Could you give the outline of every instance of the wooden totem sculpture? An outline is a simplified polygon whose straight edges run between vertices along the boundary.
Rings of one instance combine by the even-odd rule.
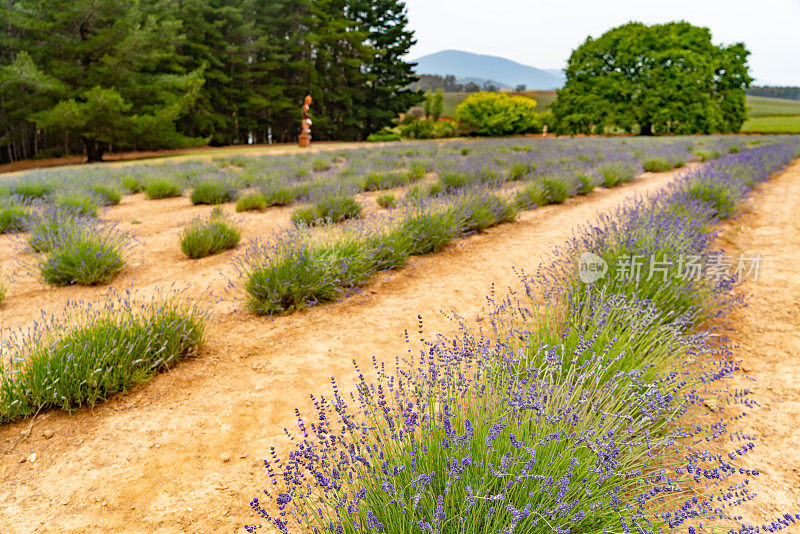
[[[307,95],[304,100],[304,103],[302,107],[302,119],[301,130],[299,138],[299,147],[309,147],[311,140],[311,128],[312,122],[310,116],[310,106],[312,102],[312,98],[311,95]]]

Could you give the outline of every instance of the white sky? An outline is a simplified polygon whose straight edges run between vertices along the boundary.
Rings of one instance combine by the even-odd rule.
[[[446,49],[453,49],[499,56],[539,68],[563,68],[571,51],[589,35],[597,37],[609,29],[632,20],[651,24],[683,19],[693,24],[710,27],[715,45],[743,41],[751,52],[750,60],[751,74],[759,84],[800,85],[800,0],[585,0],[573,1],[539,0],[406,0],[411,28],[415,30],[418,43],[408,55],[413,58]]]

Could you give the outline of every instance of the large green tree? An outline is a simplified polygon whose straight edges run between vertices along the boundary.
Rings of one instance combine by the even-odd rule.
[[[748,73],[747,57],[749,53],[742,43],[725,46],[713,45],[709,29],[682,22],[648,26],[642,23],[632,22],[610,30],[597,39],[589,38],[571,54],[566,70],[566,82],[552,107],[557,131],[561,133],[600,133],[617,130],[644,134],[738,132],[746,119],[745,90],[752,81]]]
[[[109,147],[141,149],[184,145],[203,140],[193,140],[177,132],[175,122],[197,96],[203,80],[201,71],[180,73],[176,61],[175,47],[179,39],[180,22],[165,16],[168,2],[160,0],[134,0],[123,2],[116,0],[38,0],[10,2],[2,17],[13,26],[16,39],[14,46],[21,53],[25,52],[44,74],[58,81],[61,90],[57,101],[50,107],[33,112],[28,118],[47,133],[56,132],[79,139],[90,161],[98,161]]]

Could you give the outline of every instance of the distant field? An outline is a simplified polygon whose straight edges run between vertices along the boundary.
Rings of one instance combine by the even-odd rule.
[[[747,96],[747,102],[750,118],[743,126],[743,132],[752,133],[800,133],[800,101],[756,96]],[[537,110],[541,112],[547,111],[556,97],[555,91],[527,91],[521,94],[537,100]],[[445,93],[444,98],[442,115],[454,119],[456,107],[471,93]]]
[[[800,115],[796,116],[764,116],[760,117],[756,116],[748,120],[743,126],[742,131],[749,133],[800,133]]]
[[[800,133],[800,101],[756,96],[747,96],[747,104],[749,108],[750,119],[743,126],[742,131],[749,133]]]
[[[800,116],[800,101],[794,100],[752,96],[747,96],[747,105],[750,109],[750,117],[785,116]]]
[[[555,91],[526,91],[521,93],[514,93],[530,97],[537,101],[537,110],[540,112],[546,111],[551,103],[555,100],[556,96]],[[454,119],[456,107],[471,93],[445,93],[444,95],[442,115]]]

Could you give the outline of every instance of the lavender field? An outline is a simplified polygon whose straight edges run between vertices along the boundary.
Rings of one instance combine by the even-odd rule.
[[[586,222],[548,258],[516,257],[522,291],[491,294],[481,324],[464,319],[457,332],[427,339],[421,352],[376,355],[373,368],[356,367],[354,376],[342,376],[350,348],[340,347],[332,391],[308,390],[298,380],[297,395],[313,394],[313,407],[297,405],[297,429],[288,442],[279,440],[255,477],[266,491],[253,500],[247,528],[291,532],[751,532],[780,530],[800,519],[788,509],[761,525],[741,521],[736,507],[753,499],[760,469],[746,462],[755,440],[726,430],[756,403],[746,390],[729,390],[727,380],[739,372],[730,346],[709,328],[715,318],[743,304],[735,292],[741,276],[687,277],[678,258],[691,257],[702,266],[718,263],[722,253],[713,245],[719,223],[737,216],[750,191],[798,158],[800,137],[696,136],[657,138],[498,139],[481,141],[417,142],[294,156],[232,157],[176,163],[41,170],[0,181],[0,247],[9,252],[0,265],[0,314],[4,361],[0,375],[0,419],[7,429],[61,408],[65,422],[107,398],[154,379],[163,370],[201,365],[210,356],[226,358],[220,343],[246,343],[240,324],[253,333],[289,325],[304,333],[304,321],[334,313],[343,302],[356,309],[371,281],[402,274],[421,257],[447,255],[459,244],[501,225],[511,236],[540,207],[597,203],[602,196],[662,176],[663,183]],[[657,277],[639,278],[612,273],[587,283],[578,269],[586,252],[613,268],[640,257],[665,261]],[[402,334],[375,330],[375,337]]]

